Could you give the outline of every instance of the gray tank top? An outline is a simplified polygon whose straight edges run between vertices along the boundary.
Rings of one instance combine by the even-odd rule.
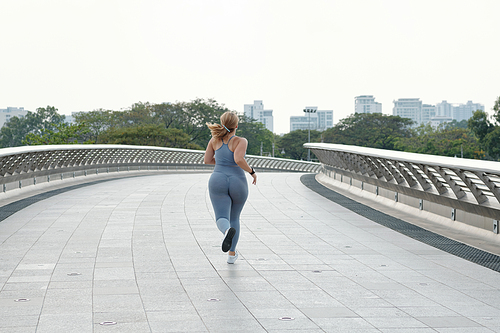
[[[227,144],[222,141],[222,146],[218,149],[215,152],[215,159],[216,165],[227,166],[237,166],[237,165],[234,160],[234,152],[231,151],[228,146],[229,143],[234,136],[233,136],[228,140]]]

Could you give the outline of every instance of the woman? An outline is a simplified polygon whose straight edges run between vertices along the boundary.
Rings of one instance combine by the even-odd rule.
[[[238,116],[232,112],[225,112],[220,118],[221,124],[206,123],[212,133],[212,137],[207,146],[204,158],[204,164],[215,164],[214,172],[212,174],[209,181],[209,194],[214,210],[218,229],[225,235],[222,244],[222,252],[228,252],[228,258],[227,263],[233,264],[239,256],[236,247],[240,232],[240,223],[239,218],[248,195],[248,187],[245,172],[248,172],[253,178],[253,184],[256,184],[257,178],[255,171],[245,160],[245,156],[248,143],[246,139],[235,136],[236,130],[238,126]]]

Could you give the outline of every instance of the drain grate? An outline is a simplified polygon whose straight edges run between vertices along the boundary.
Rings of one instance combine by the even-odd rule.
[[[417,240],[446,252],[496,271],[500,273],[500,256],[478,249],[424,229],[417,226],[381,212],[344,196],[320,184],[315,178],[315,174],[304,174],[300,179],[303,184],[307,187],[326,198],[350,210],[375,222]]]

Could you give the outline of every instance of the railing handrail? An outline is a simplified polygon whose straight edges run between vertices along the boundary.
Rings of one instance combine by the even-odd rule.
[[[434,155],[414,153],[398,151],[347,145],[324,143],[306,143],[303,147],[311,149],[336,150],[348,153],[359,154],[379,158],[391,159],[397,161],[404,161],[413,163],[426,164],[432,166],[445,166],[449,168],[465,169],[470,171],[494,173],[500,173],[500,162],[450,157]]]
[[[174,151],[196,153],[204,153],[203,151],[177,148],[170,148],[151,146],[120,145],[118,144],[69,144],[67,145],[47,145],[25,146],[2,148],[0,150],[0,157],[12,155],[17,154],[37,152],[45,151],[78,150],[84,150],[107,149],[121,149],[144,150],[159,150]]]
[[[0,148],[0,158],[6,156],[17,154],[47,151],[76,150],[85,150],[108,149],[120,149],[143,150],[180,152],[184,153],[205,154],[205,150],[198,150],[178,148],[161,147],[151,146],[121,145],[117,144],[72,144],[68,145],[48,145],[26,146],[4,148]],[[270,159],[278,161],[290,162],[320,166],[320,163],[316,162],[312,162],[282,158],[254,155],[246,155],[246,157],[250,157],[253,159]]]
[[[52,145],[28,146],[0,149],[0,185],[36,177],[71,172],[85,172],[102,168],[110,168],[135,167],[139,168],[144,167],[168,168],[168,166],[184,166],[199,169],[201,164],[205,170],[214,166],[204,164],[204,151],[187,149],[146,146],[122,145],[78,145]],[[260,171],[318,172],[322,168],[320,163],[261,156],[247,155],[246,159],[251,166]]]
[[[456,210],[493,219],[497,226],[500,219],[500,163],[496,162],[447,157],[403,152],[346,145],[321,143],[307,143],[303,146],[312,150],[323,165],[322,172],[326,175],[336,179],[336,174],[349,177],[352,185],[352,179],[359,181],[362,189],[364,184],[375,186],[378,194],[378,187],[394,192],[396,200],[400,194],[419,199],[422,208],[423,200],[452,208],[452,218],[456,217]]]

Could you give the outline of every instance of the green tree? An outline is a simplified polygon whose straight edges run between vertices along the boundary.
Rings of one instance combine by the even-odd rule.
[[[163,103],[159,104],[154,104],[151,106],[154,122],[154,123],[159,124],[163,124],[165,128],[180,128],[183,117],[181,116],[182,110],[181,104],[179,103],[171,104],[173,103]]]
[[[210,132],[206,125],[207,122],[212,123],[219,123],[221,115],[225,112],[230,110],[213,99],[202,99],[198,98],[189,102],[185,102],[167,103],[148,105],[149,111],[152,117],[153,123],[158,124],[162,124],[167,128],[175,128],[180,129],[187,133],[191,142],[198,146],[205,147],[211,136]]]
[[[443,126],[446,130],[457,129],[455,128],[462,129],[467,129],[468,127],[468,121],[466,120],[465,119],[460,121],[460,122],[455,119],[454,118],[451,122],[447,122],[443,124]]]
[[[9,119],[0,130],[0,146],[1,148],[21,146],[23,141],[27,134],[28,134],[29,130],[24,119],[14,116]]]
[[[433,130],[420,131],[415,131],[415,136],[398,138],[395,143],[395,149],[403,151],[444,156],[455,157],[474,158],[481,158],[481,149],[479,143],[472,133],[468,129],[458,128],[447,129],[443,127]]]
[[[64,122],[65,116],[58,114],[57,109],[52,106],[48,106],[45,108],[37,108],[36,112],[27,111],[27,115],[21,118],[13,117],[6,123],[4,125],[0,131],[0,143],[1,147],[11,147],[23,145],[23,141],[29,133],[37,135],[43,135],[47,130],[56,131],[58,126]]]
[[[397,116],[390,116],[379,113],[367,114],[356,113],[342,120],[335,126],[323,132],[323,138],[324,142],[351,145],[384,149],[394,149],[394,145],[397,138],[403,137],[407,137],[411,135],[411,126],[414,122],[410,119],[404,118]]]
[[[308,150],[302,146],[303,144],[308,142],[308,130],[296,130],[286,134],[279,138],[277,144],[280,149],[284,149],[285,152],[284,157],[299,160],[307,160],[307,154]],[[319,142],[321,137],[321,132],[314,130],[310,131],[311,142]],[[311,158],[314,158],[314,155],[311,151]]]
[[[94,111],[86,112],[81,112],[75,113],[73,117],[74,121],[77,125],[84,125],[88,130],[87,135],[89,140],[97,141],[98,136],[106,130],[114,125],[113,120],[113,111],[109,110],[99,109]]]
[[[272,151],[272,144],[274,140],[274,136],[272,132],[267,129],[263,124],[252,119],[244,115],[240,115],[239,120],[237,134],[239,136],[246,138],[248,141],[247,153],[251,155],[260,155],[262,145],[263,156],[264,155],[268,156]]]
[[[58,109],[52,106],[48,106],[45,108],[37,108],[36,113],[28,113],[24,118],[27,122],[28,127],[31,129],[30,133],[40,134],[46,130],[56,130],[58,125],[64,123],[65,116],[58,113]]]
[[[494,115],[493,115],[498,125],[500,125],[500,95],[495,102],[493,107]]]
[[[179,122],[177,126],[189,135],[191,142],[199,146],[205,147],[211,136],[210,131],[206,125],[207,122],[212,123],[220,123],[220,117],[225,111],[231,111],[211,98],[206,100],[198,98],[190,102],[177,103],[176,107],[177,107],[176,111],[178,115]]]
[[[98,143],[136,145],[149,146],[166,147],[192,149],[202,149],[201,147],[190,142],[189,136],[180,129],[170,128],[166,129],[162,125],[148,124],[125,127],[111,128],[100,134],[98,138]]]
[[[493,131],[494,125],[489,122],[488,118],[488,114],[484,111],[478,110],[474,112],[472,117],[468,121],[468,127],[476,136],[481,144],[484,144],[484,140],[486,136],[489,132]]]
[[[22,143],[28,145],[40,145],[63,144],[76,144],[80,143],[89,144],[94,143],[94,141],[84,139],[89,130],[84,124],[77,125],[72,123],[71,125],[64,123],[55,125],[56,129],[54,130],[49,129],[43,130],[41,134],[28,133]]]
[[[485,144],[487,154],[493,159],[498,161],[499,159],[500,161],[500,126],[495,126],[494,129],[487,134],[484,139],[484,146]]]
[[[114,126],[121,127],[130,127],[138,125],[153,124],[154,122],[154,114],[152,109],[152,105],[148,102],[145,103],[141,102],[133,104],[130,108],[120,112],[112,112],[112,121]]]

